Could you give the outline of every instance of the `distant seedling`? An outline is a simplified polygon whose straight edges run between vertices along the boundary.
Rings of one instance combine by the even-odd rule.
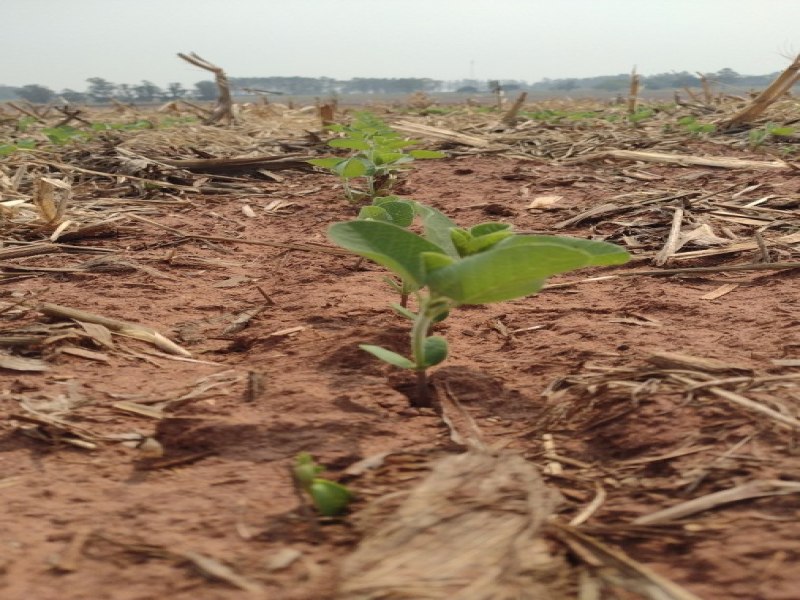
[[[709,123],[704,123],[700,122],[693,116],[685,116],[678,119],[678,124],[688,132],[698,135],[706,133],[712,133],[716,131],[716,125]]]
[[[423,234],[419,235],[405,228],[405,215],[401,222],[394,222],[381,215],[374,219],[362,211],[362,219],[332,224],[328,231],[329,238],[338,245],[387,268],[401,279],[403,292],[415,294],[417,311],[413,312],[405,306],[391,305],[395,311],[412,321],[410,358],[379,346],[364,344],[359,347],[389,364],[417,372],[416,403],[421,406],[429,405],[427,369],[444,361],[448,354],[448,343],[443,337],[429,335],[432,325],[446,318],[452,309],[461,305],[477,305],[515,299],[534,294],[542,288],[547,277],[585,267],[623,264],[629,260],[628,252],[612,244],[565,237],[514,234],[508,224],[489,222],[466,229],[459,227],[438,210],[417,202],[407,201],[413,209],[413,215],[421,219]]]
[[[133,122],[119,123],[98,122],[92,123],[90,128],[78,128],[67,125],[56,127],[43,127],[34,132],[33,127],[35,121],[30,117],[25,117],[18,120],[16,132],[29,134],[40,133],[39,139],[28,138],[20,140],[10,140],[0,139],[0,156],[8,156],[19,150],[34,150],[48,143],[58,146],[62,146],[71,143],[92,140],[99,132],[110,131],[129,131],[158,128],[165,128],[198,121],[196,117],[186,117],[178,118],[170,117],[163,119],[159,125],[147,119],[139,119]]]
[[[775,138],[790,137],[795,134],[795,129],[787,126],[780,126],[770,122],[759,128],[751,129],[748,135],[748,141],[751,148],[756,148],[764,144],[767,140]]]
[[[331,130],[341,133],[343,136],[332,140],[327,144],[333,148],[353,150],[349,157],[330,157],[308,160],[310,164],[326,169],[340,178],[347,198],[351,201],[357,201],[363,198],[372,199],[389,193],[397,178],[398,173],[407,168],[417,159],[441,158],[445,156],[442,152],[426,150],[406,150],[417,145],[419,141],[407,139],[370,113],[359,113],[351,125],[331,125]]]
[[[308,494],[318,512],[325,516],[335,516],[342,513],[353,499],[353,495],[347,487],[330,480],[318,477],[319,472],[324,471],[324,467],[316,464],[309,453],[301,453],[296,457],[293,475],[297,485]]]

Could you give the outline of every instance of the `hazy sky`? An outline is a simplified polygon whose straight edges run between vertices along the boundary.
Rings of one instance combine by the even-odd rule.
[[[87,78],[98,76],[117,83],[137,83],[145,79],[160,85],[176,81],[188,86],[210,75],[178,59],[176,53],[193,51],[224,68],[230,77],[258,76],[405,77],[504,79],[539,80],[543,78],[581,77],[629,72],[634,63],[642,75],[678,70],[713,72],[728,66],[743,74],[762,74],[783,69],[800,50],[800,0],[11,0],[0,0],[2,22],[0,84],[17,86],[36,82],[60,90],[66,87],[84,91]]]

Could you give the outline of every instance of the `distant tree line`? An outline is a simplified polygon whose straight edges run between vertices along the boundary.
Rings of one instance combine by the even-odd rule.
[[[345,80],[323,77],[235,77],[229,79],[234,95],[245,95],[255,90],[290,95],[304,95],[319,96],[339,94],[409,94],[417,91],[430,92],[454,92],[475,93],[488,91],[491,86],[489,81],[470,79],[447,81],[424,78],[356,78]],[[191,90],[176,82],[168,83],[164,89],[146,79],[138,84],[114,83],[98,76],[87,79],[87,88],[82,91],[67,89],[57,92],[44,85],[32,84],[16,87],[0,85],[0,100],[24,99],[34,103],[45,103],[62,99],[72,103],[109,103],[113,99],[124,102],[150,103],[181,99],[214,100],[218,96],[214,81],[198,81]],[[623,74],[582,78],[544,79],[535,83],[528,83],[522,80],[500,80],[499,84],[507,91],[518,90],[564,92],[575,90],[587,90],[621,92],[629,86],[629,74]],[[755,75],[741,75],[732,69],[726,68],[705,76],[714,84],[742,88],[764,88],[779,74]],[[682,71],[645,76],[641,78],[644,89],[658,90],[700,86],[700,75]]]
[[[582,90],[622,91],[628,88],[630,83],[630,77],[628,73],[614,75],[608,75],[584,78],[544,79],[526,88],[535,91],[559,91]],[[715,73],[708,73],[704,75],[711,83],[725,87],[748,88],[764,88],[778,76],[779,72],[763,75],[742,75],[729,68],[725,68]],[[696,87],[701,85],[700,74],[683,71],[657,74],[641,77],[641,83],[644,89],[654,90],[679,89],[686,87]]]

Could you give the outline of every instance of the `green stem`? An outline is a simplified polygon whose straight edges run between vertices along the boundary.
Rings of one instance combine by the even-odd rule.
[[[418,307],[418,311],[411,330],[412,359],[416,366],[417,380],[417,397],[416,405],[420,407],[430,407],[428,392],[428,382],[425,363],[425,343],[434,320],[449,309],[441,300],[433,299],[416,293]]]
[[[425,362],[424,349],[424,343],[431,325],[432,319],[429,309],[429,303],[427,298],[422,300],[415,320],[411,332],[412,358],[418,369],[423,366]]]
[[[353,200],[352,190],[349,184],[349,183],[348,179],[344,178],[343,177],[342,182],[345,193],[347,199],[352,202]]]
[[[419,305],[417,315],[412,328],[411,333],[412,358],[416,366],[417,380],[417,392],[416,405],[422,407],[430,406],[427,383],[427,377],[425,363],[424,345],[432,322],[432,316],[430,313],[430,298],[423,297],[419,294],[418,299]]]

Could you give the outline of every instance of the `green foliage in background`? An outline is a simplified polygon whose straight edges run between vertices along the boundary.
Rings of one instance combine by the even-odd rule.
[[[342,135],[327,144],[333,148],[351,150],[351,154],[346,157],[330,157],[308,160],[310,164],[326,169],[341,179],[347,198],[353,202],[364,198],[371,199],[384,195],[390,191],[399,172],[409,167],[414,160],[421,159],[441,158],[445,156],[442,152],[409,148],[419,145],[419,141],[407,139],[370,113],[363,112],[358,114],[350,125],[331,125],[330,129]]]

